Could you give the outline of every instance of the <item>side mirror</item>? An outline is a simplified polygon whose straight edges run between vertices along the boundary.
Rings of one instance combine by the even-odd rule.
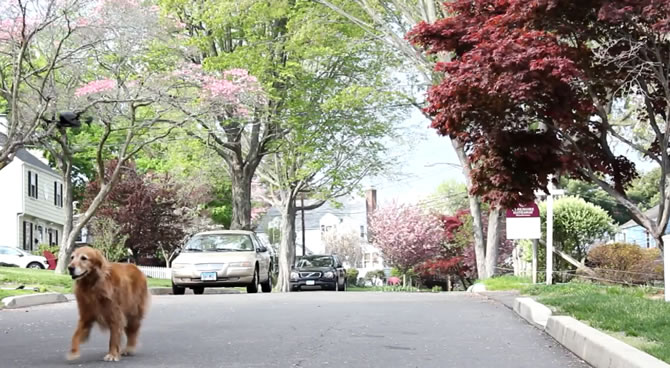
[[[268,250],[264,245],[263,247],[262,245],[258,247],[258,252],[259,252],[263,253],[268,251]]]
[[[23,253],[19,253],[18,256],[20,257],[24,257],[24,254]]]

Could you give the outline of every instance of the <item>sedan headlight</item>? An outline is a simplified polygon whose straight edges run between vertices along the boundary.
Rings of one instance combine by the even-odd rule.
[[[296,272],[291,272],[290,277],[290,279],[295,280],[297,280],[299,278],[299,274]]]
[[[183,263],[173,263],[172,266],[173,269],[181,269],[185,268],[189,266],[189,264]]]
[[[329,272],[325,272],[324,275],[325,278],[330,278],[328,279],[334,278],[335,275],[334,274],[332,271],[327,271]]]
[[[251,262],[231,262],[233,263],[229,263],[229,267],[252,267],[252,266]]]

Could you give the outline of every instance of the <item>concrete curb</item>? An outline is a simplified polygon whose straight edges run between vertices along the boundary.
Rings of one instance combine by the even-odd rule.
[[[37,294],[31,294],[8,297],[2,299],[2,304],[4,304],[4,308],[11,309],[23,308],[47,304],[59,303],[64,302],[68,302],[68,300],[63,294],[57,293],[41,293]]]
[[[476,293],[483,292],[487,291],[486,286],[482,283],[476,283],[467,288],[467,292]]]
[[[513,310],[523,318],[532,324],[539,328],[543,329],[547,326],[547,321],[552,314],[551,310],[543,304],[537,302],[531,298],[525,297],[515,298],[514,303]]]
[[[670,368],[668,364],[617,339],[595,329],[571,317],[563,316],[553,316],[548,319],[545,331],[560,343],[582,359],[596,368]]]

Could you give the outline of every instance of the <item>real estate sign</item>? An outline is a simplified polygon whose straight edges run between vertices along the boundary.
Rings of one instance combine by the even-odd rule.
[[[541,239],[541,225],[539,207],[534,203],[531,204],[523,205],[510,209],[506,210],[506,233],[507,239]]]

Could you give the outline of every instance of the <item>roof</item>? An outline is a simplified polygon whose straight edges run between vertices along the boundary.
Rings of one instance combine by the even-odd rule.
[[[48,172],[54,175],[59,177],[61,175],[51,167],[25,149],[22,148],[17,151],[15,155],[15,159],[18,159],[23,162]],[[0,147],[7,142],[7,137],[4,133],[0,133]]]
[[[26,150],[25,149],[21,149],[16,152],[15,158],[20,160],[28,164],[36,167],[40,169],[48,172],[56,176],[60,176],[61,175],[48,165]]]
[[[308,230],[320,229],[320,221],[323,216],[327,214],[331,214],[340,218],[348,217],[352,219],[356,220],[362,224],[366,224],[366,211],[365,198],[351,198],[337,207],[328,202],[316,209],[305,212],[305,229]],[[273,206],[263,217],[256,228],[258,233],[263,233],[267,231],[268,225],[271,221],[277,218],[281,218],[280,211]],[[296,217],[296,231],[301,232],[301,213],[299,210]],[[310,204],[310,201],[305,201],[306,205]]]
[[[656,221],[658,217],[659,207],[658,205],[657,205],[643,212],[644,215],[649,218],[653,221]],[[635,227],[640,225],[633,220],[631,220],[627,222],[620,226],[620,229],[625,229]]]

